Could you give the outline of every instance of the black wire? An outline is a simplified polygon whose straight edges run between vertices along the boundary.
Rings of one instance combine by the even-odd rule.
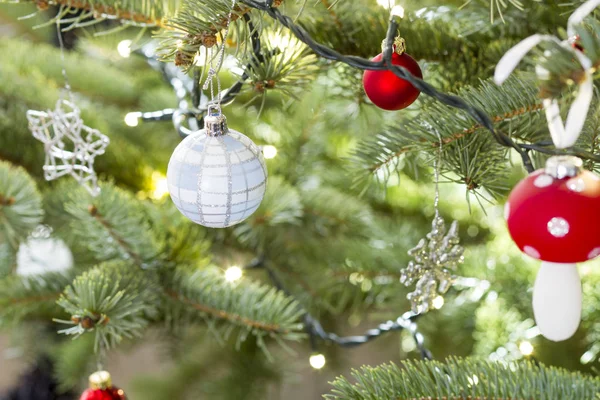
[[[316,351],[317,347],[316,338],[333,343],[343,348],[351,348],[360,346],[380,337],[387,332],[407,330],[410,332],[423,359],[433,359],[431,352],[426,348],[423,335],[418,330],[416,320],[422,315],[408,312],[394,320],[390,320],[380,324],[375,328],[370,329],[362,335],[344,336],[339,336],[335,333],[327,332],[319,321],[308,312],[303,315],[305,329],[309,335],[312,350]],[[272,269],[266,265],[264,257],[261,256],[243,268],[246,269],[252,269],[261,268],[265,270],[274,286],[290,297],[294,297],[285,286],[283,282]]]
[[[319,56],[331,60],[338,61],[362,70],[389,70],[399,77],[409,82],[420,91],[448,106],[462,110],[469,114],[480,126],[490,131],[494,138],[501,146],[511,148],[518,152],[527,171],[531,173],[535,169],[529,154],[532,149],[545,154],[556,155],[567,154],[600,163],[600,156],[584,150],[575,148],[566,150],[550,148],[545,142],[527,144],[514,142],[508,135],[496,130],[490,117],[482,110],[469,104],[459,97],[439,91],[426,82],[412,75],[407,69],[392,64],[391,59],[393,39],[398,29],[398,24],[392,17],[386,37],[386,44],[382,61],[374,62],[360,57],[342,54],[328,47],[313,40],[306,30],[272,6],[273,0],[262,2],[254,0],[240,0],[248,6],[262,11],[286,27],[300,40],[308,46]],[[208,103],[191,110],[174,110],[170,109],[142,114],[142,120],[160,121],[172,119],[175,111],[181,116],[196,117],[201,124],[203,114],[207,111]],[[238,81],[228,89],[222,91],[221,97],[223,106],[231,103],[240,92],[244,83],[249,77],[248,71],[253,67],[251,62]],[[246,12],[243,17],[251,33],[254,62],[264,60],[260,43],[260,35],[253,25],[250,18]],[[181,129],[181,123],[176,124],[177,131],[183,139],[189,134]],[[165,68],[160,69],[166,81],[171,82],[171,78]]]
[[[398,66],[392,64],[392,45],[398,30],[398,24],[395,19],[391,18],[387,34],[383,60],[379,62],[374,62],[360,57],[344,55],[328,47],[313,40],[309,33],[303,28],[295,23],[293,19],[283,14],[277,9],[269,5],[269,2],[261,2],[253,0],[241,0],[241,2],[253,8],[261,10],[290,30],[297,38],[308,46],[319,56],[330,60],[339,61],[356,68],[363,70],[389,70],[399,77],[407,81],[424,94],[434,98],[446,105],[463,110],[469,114],[478,123],[490,131],[495,139],[500,145],[513,148],[520,154],[524,165],[528,172],[533,172],[534,168],[528,152],[517,144],[508,136],[495,130],[491,118],[483,111],[467,103],[458,96],[446,94],[437,90],[433,86],[411,74],[406,68]]]

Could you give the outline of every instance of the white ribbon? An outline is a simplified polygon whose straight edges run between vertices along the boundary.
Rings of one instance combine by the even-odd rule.
[[[493,80],[499,85],[505,81],[529,51],[542,42],[547,41],[554,42],[575,55],[585,74],[579,82],[578,93],[569,110],[566,125],[562,120],[558,103],[556,99],[544,99],[543,104],[550,133],[555,146],[560,149],[573,146],[582,131],[593,95],[592,66],[591,60],[580,51],[566,42],[561,41],[556,37],[548,35],[535,34],[523,40],[508,51],[497,64]],[[575,35],[575,27],[600,4],[600,0],[589,0],[577,9],[570,17],[568,21],[568,32],[569,36]],[[539,66],[536,70],[538,77],[543,78],[549,72]]]
[[[576,35],[575,26],[580,24],[583,20],[586,17],[596,8],[600,5],[600,0],[589,0],[583,4],[572,13],[568,20],[567,31],[569,37]]]

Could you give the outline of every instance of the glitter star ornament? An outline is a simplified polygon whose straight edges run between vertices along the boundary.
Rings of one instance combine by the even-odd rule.
[[[92,196],[97,196],[100,191],[94,166],[95,157],[104,154],[105,150],[109,143],[109,138],[98,131],[84,125],[79,108],[73,102],[61,99],[57,103],[54,110],[40,111],[32,110],[26,111],[30,129],[34,137],[44,144],[45,157],[44,176],[47,181],[54,180],[66,175],[72,176],[79,184],[87,189]]]
[[[195,223],[212,228],[224,228],[242,222],[258,209],[265,193],[267,178],[267,171],[262,152],[250,139],[241,133],[227,127],[226,119],[218,107],[211,107],[208,111],[208,115],[204,118],[205,128],[189,135],[177,146],[170,160],[167,172],[167,178],[170,196],[180,212]]]
[[[451,271],[455,269],[459,263],[463,262],[464,248],[459,245],[458,228],[458,221],[453,221],[447,232],[444,219],[437,212],[432,224],[432,231],[407,253],[415,259],[409,262],[408,266],[401,271],[400,282],[408,286],[415,284],[415,290],[408,294],[407,298],[411,303],[412,310],[416,313],[424,313],[433,307],[434,299],[448,291],[455,279]]]

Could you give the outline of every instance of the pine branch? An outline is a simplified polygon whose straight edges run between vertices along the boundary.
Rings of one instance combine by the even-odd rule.
[[[72,239],[85,243],[87,247],[94,255],[96,259],[101,261],[105,260],[120,259],[132,261],[139,267],[146,268],[150,266],[155,262],[158,251],[158,244],[149,226],[147,218],[139,205],[139,201],[130,194],[109,184],[103,184],[101,193],[97,198],[92,198],[82,190],[77,189],[67,197],[64,209],[74,219],[69,221],[71,229],[67,233]]]
[[[186,269],[179,268],[166,286],[165,293],[171,305],[168,310],[172,324],[179,325],[181,318],[194,319],[200,317],[208,323],[213,330],[217,328],[216,324],[226,322],[239,327],[238,342],[244,341],[249,334],[255,335],[259,345],[264,346],[264,337],[269,336],[277,339],[298,340],[304,335],[301,333],[302,325],[299,321],[302,314],[302,309],[295,301],[282,293],[271,287],[252,282],[246,279],[234,283],[226,281],[223,272],[216,268],[208,268],[192,272]],[[218,333],[226,337],[232,333],[231,329],[225,329],[225,333]]]
[[[50,23],[54,23],[58,19],[69,18],[69,28],[73,28],[78,27],[80,23],[87,21],[89,18],[93,18],[98,22],[105,20],[117,20],[121,23],[126,25],[165,28],[165,19],[176,12],[180,0],[146,1],[142,2],[133,0],[104,0],[101,2],[90,0],[16,0],[20,3],[33,3],[37,6],[39,10],[45,10],[52,6],[59,6],[61,10],[55,19],[51,19]],[[73,19],[68,14],[73,13],[75,9],[83,12]],[[13,2],[8,0],[2,0],[2,2]],[[61,11],[68,10],[68,13]]]
[[[287,331],[284,331],[279,325],[275,324],[264,323],[259,321],[255,321],[245,317],[235,314],[230,314],[222,310],[220,310],[194,302],[187,298],[183,298],[173,291],[167,291],[166,295],[173,299],[181,302],[193,308],[203,314],[205,314],[211,317],[224,320],[236,324],[268,332],[279,334],[287,334],[291,332]]]
[[[144,273],[138,268],[126,262],[119,261],[101,264],[85,272],[76,278],[65,290],[57,302],[71,317],[71,321],[55,320],[73,326],[58,332],[65,334],[79,336],[89,332],[95,332],[95,351],[108,349],[119,343],[125,338],[129,338],[142,336],[150,320],[156,317],[158,298],[157,294],[158,290],[156,276],[150,273]]]
[[[246,220],[233,229],[234,235],[241,244],[249,247],[258,253],[261,253],[261,249],[269,243],[276,240],[277,233],[275,228],[298,223],[303,212],[302,205],[298,190],[278,176],[271,176],[269,179],[265,195],[258,210]]]
[[[298,94],[304,91],[307,85],[313,81],[315,74],[319,73],[320,67],[314,54],[301,42],[286,32],[281,32],[276,36],[277,44],[272,44],[266,29],[261,36],[262,47],[261,54],[257,56],[254,52],[249,52],[241,58],[241,64],[246,66],[243,73],[248,76],[248,83],[245,87],[253,92],[256,97],[264,96],[271,90],[275,89],[286,96],[298,99]],[[286,43],[284,48],[276,47],[282,43]]]
[[[15,249],[19,241],[23,240],[42,220],[43,214],[41,199],[34,182],[24,169],[15,167],[8,163],[0,161],[0,241],[6,241]]]
[[[374,226],[373,216],[366,203],[356,198],[331,187],[321,187],[315,190],[306,190],[301,193],[303,205],[304,204],[306,217],[313,217],[321,220],[315,223],[323,229],[329,229],[331,235],[342,233],[350,236],[365,237],[369,237],[373,234]]]
[[[131,258],[137,266],[142,266],[142,260],[139,254],[135,252],[128,242],[119,234],[103,216],[98,213],[98,209],[94,205],[90,205],[88,209],[90,213],[106,230],[109,236],[120,245],[123,249]]]
[[[0,243],[0,279],[4,278],[16,269],[16,256],[17,250],[11,247],[8,241],[4,241],[3,243]]]
[[[157,51],[163,61],[174,61],[176,65],[186,68],[191,67],[201,46],[210,48],[217,44],[217,35],[226,27],[231,11],[231,25],[253,9],[243,4],[238,4],[231,10],[231,0],[182,0],[182,6],[175,16],[169,19],[166,24],[167,29],[160,36],[162,40]],[[272,6],[277,7],[281,5],[284,0],[275,0]]]
[[[12,276],[0,280],[0,318],[4,323],[13,322],[17,322],[24,319],[42,319],[49,321],[58,311],[55,302],[64,288],[71,280],[73,274],[53,273],[47,273],[45,274],[28,277]]]
[[[462,399],[494,399],[498,400],[521,399],[552,400],[569,398],[592,399],[600,389],[600,379],[579,373],[528,362],[505,364],[468,359],[450,358],[444,362],[430,361],[403,361],[400,368],[393,364],[376,367],[363,367],[352,372],[354,383],[343,377],[337,378],[332,384],[334,388],[331,394],[323,396],[327,399],[377,400],[382,399],[434,399],[439,400]]]
[[[422,152],[431,156],[431,161],[439,146],[439,140],[435,132],[439,132],[443,143],[444,169],[457,175],[470,191],[482,187],[495,194],[503,185],[503,181],[506,172],[504,149],[495,143],[491,135],[464,115],[438,103],[428,102],[419,116],[412,120],[397,125],[371,139],[360,143],[351,159],[355,176],[355,186],[364,187],[373,179],[385,182],[394,174],[398,172],[402,156]],[[539,138],[538,128],[545,126],[534,122],[542,121],[540,99],[531,80],[513,78],[500,87],[486,80],[476,89],[468,88],[460,91],[459,95],[467,101],[485,110],[491,115],[497,130],[509,130],[511,136],[526,142]],[[479,169],[486,165],[491,168]]]

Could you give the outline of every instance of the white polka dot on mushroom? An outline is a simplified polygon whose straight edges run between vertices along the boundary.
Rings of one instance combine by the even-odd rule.
[[[510,213],[510,203],[508,202],[506,202],[504,208],[504,218],[508,220]]]
[[[599,256],[600,256],[600,247],[595,247],[588,255],[588,259],[590,260]]]
[[[585,190],[585,183],[583,179],[581,178],[571,178],[567,183],[567,187],[572,191],[577,192],[581,192]]]
[[[557,217],[553,217],[547,224],[547,228],[549,233],[554,237],[561,238],[565,236],[569,233],[570,227],[569,223],[563,218]]]
[[[549,186],[553,183],[553,179],[550,175],[544,174],[540,174],[534,181],[534,185],[537,187],[541,188]]]
[[[530,246],[524,246],[523,249],[524,253],[536,259],[540,259],[541,255],[536,249]]]

